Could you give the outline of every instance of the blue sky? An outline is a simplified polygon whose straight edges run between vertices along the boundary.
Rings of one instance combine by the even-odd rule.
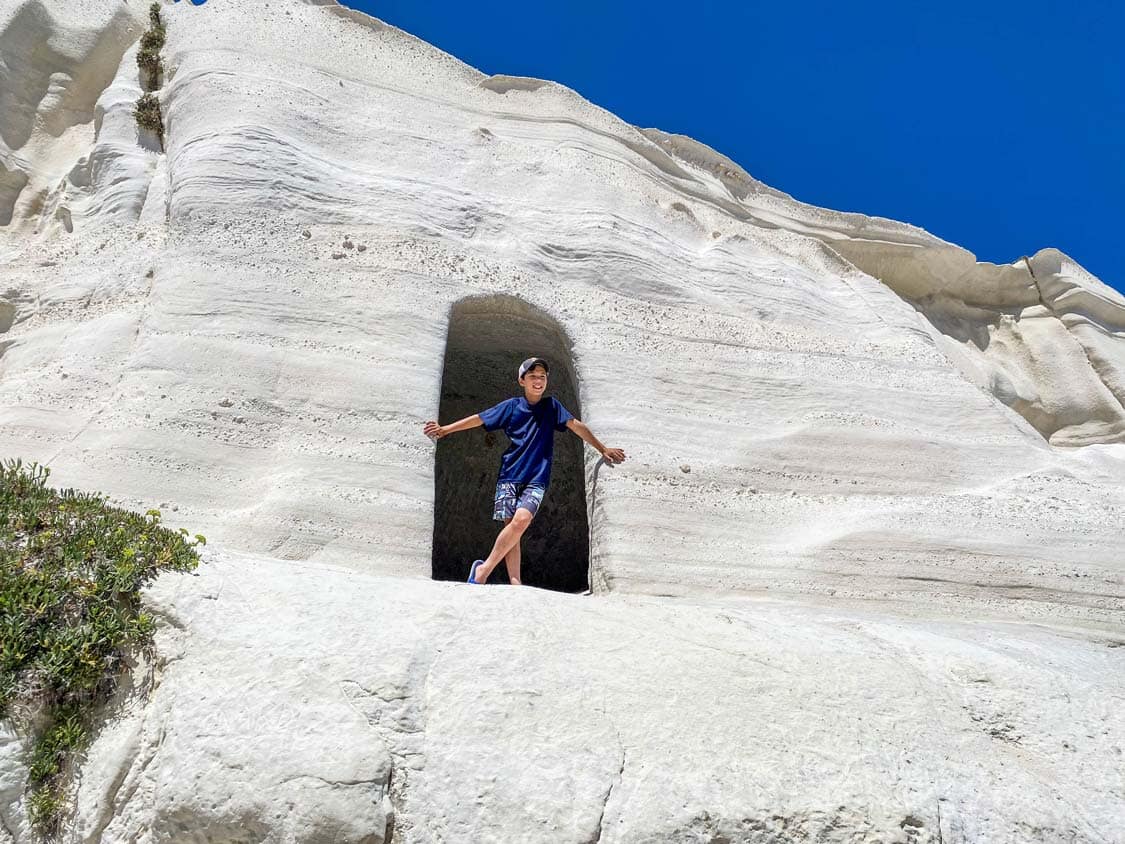
[[[559,81],[631,123],[690,135],[716,148],[766,183],[816,205],[906,220],[973,251],[981,260],[1007,262],[1046,246],[1061,248],[1117,290],[1125,291],[1125,63],[1125,5],[1097,0],[998,2],[772,2],[565,2],[346,0],[347,4],[401,27],[486,72],[533,76]]]

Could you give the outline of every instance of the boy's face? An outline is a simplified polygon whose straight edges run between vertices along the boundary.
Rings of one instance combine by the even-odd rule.
[[[543,395],[545,391],[548,378],[548,374],[542,365],[537,365],[526,372],[519,382],[524,389],[526,396],[537,399]]]

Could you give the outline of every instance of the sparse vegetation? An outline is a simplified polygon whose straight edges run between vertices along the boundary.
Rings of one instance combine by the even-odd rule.
[[[163,121],[159,101],[154,94],[149,93],[144,95],[137,101],[134,111],[134,116],[138,125],[142,128],[155,132],[163,145]]]
[[[164,570],[189,571],[198,566],[197,546],[206,543],[200,534],[188,540],[186,530],[174,531],[160,525],[160,512],[152,509],[144,515],[109,506],[101,495],[47,488],[48,468],[15,460],[0,462],[0,716],[25,732],[29,740],[28,813],[42,835],[53,834],[65,804],[63,785],[68,762],[87,742],[93,710],[107,700],[121,674],[129,652],[149,646],[155,621],[142,610],[140,589]]]
[[[137,64],[147,75],[145,81],[145,86],[146,90],[151,90],[156,88],[160,74],[162,70],[162,64],[158,50],[151,50],[142,48],[137,55]]]
[[[140,41],[140,47],[137,57],[138,66],[148,75],[143,84],[146,91],[152,91],[157,87],[162,66],[160,52],[165,43],[166,37],[165,25],[161,16],[159,4],[153,3],[150,8],[150,27],[142,35]]]
[[[137,101],[134,113],[138,126],[156,133],[162,147],[164,142],[163,133],[163,123],[159,100],[151,93],[159,86],[163,65],[160,52],[166,42],[166,29],[161,15],[159,3],[153,3],[149,9],[150,27],[142,34],[136,61],[142,72],[142,87],[146,93]]]

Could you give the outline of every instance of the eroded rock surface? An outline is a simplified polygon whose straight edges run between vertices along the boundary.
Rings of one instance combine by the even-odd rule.
[[[151,596],[165,619],[161,684],[112,719],[83,767],[73,841],[163,841],[398,841],[1108,841],[1125,823],[1118,721],[1125,594],[1125,300],[1055,249],[997,267],[908,224],[810,207],[758,182],[736,164],[691,138],[629,126],[555,82],[483,74],[398,30],[331,3],[251,0],[164,4],[163,146],[136,130],[130,110],[141,89],[134,57],[147,2],[20,0],[0,8],[0,454],[49,463],[54,483],[91,489],[205,535],[219,551],[197,578],[162,580]],[[586,499],[590,598],[430,583],[469,562],[433,558],[434,535],[472,522],[450,506],[435,523],[435,447],[420,431],[441,405],[487,398],[442,375],[454,312],[518,314],[496,327],[564,358],[585,422],[630,460],[607,468],[588,448],[559,483]],[[0,744],[0,829],[20,830],[18,743]],[[462,372],[517,365],[527,348],[504,360],[480,337],[451,346]],[[476,477],[471,507],[487,511],[487,490]],[[500,450],[482,436],[456,448]],[[546,558],[526,556],[528,580]]]
[[[166,623],[158,644],[169,661],[146,707],[128,708],[100,737],[83,769],[76,840],[126,841],[259,840],[432,842],[945,841],[1107,841],[1125,806],[1119,777],[1125,733],[1116,705],[1125,691],[1125,647],[1114,638],[1090,639],[1023,625],[894,618],[855,610],[755,602],[671,602],[636,596],[586,597],[507,587],[469,588],[240,555],[212,554],[197,577],[163,578],[148,599]]]
[[[1037,617],[1107,622],[1120,610],[1125,463],[1118,435],[1124,305],[1119,296],[1054,251],[1006,268],[974,263],[968,254],[910,225],[809,207],[761,184],[709,148],[680,136],[634,129],[554,83],[483,75],[415,39],[329,4],[221,2],[165,6],[165,153],[147,149],[122,115],[138,74],[128,45],[98,102],[105,117],[85,159],[115,162],[70,190],[73,229],[26,215],[5,227],[5,301],[11,313],[0,368],[0,450],[51,463],[59,481],[102,490],[143,509],[172,498],[184,523],[233,548],[425,578],[433,571],[434,454],[420,427],[439,410],[444,349],[454,303],[516,297],[555,322],[568,340],[583,414],[603,441],[627,447],[629,466],[599,470],[588,449],[584,468],[564,482],[585,488],[590,528],[590,581],[593,588],[668,594],[745,592],[922,601]],[[103,3],[109,28],[125,8]]]

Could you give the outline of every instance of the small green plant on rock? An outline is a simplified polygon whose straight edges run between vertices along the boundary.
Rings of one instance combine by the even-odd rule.
[[[152,28],[146,31],[142,36],[140,40],[141,51],[158,55],[165,43],[166,33],[163,24],[158,27]]]
[[[159,100],[151,92],[158,87],[163,67],[160,52],[166,41],[166,29],[160,11],[160,5],[154,2],[150,8],[150,27],[142,34],[137,55],[137,63],[142,71],[142,88],[146,92],[137,102],[134,113],[138,126],[156,133],[162,147],[164,143],[163,132],[163,122]]]
[[[156,133],[163,146],[163,126],[162,115],[159,101],[154,94],[149,93],[144,95],[137,101],[134,111],[134,116],[138,125],[142,128]]]
[[[161,15],[160,6],[159,2],[154,2],[150,5],[149,14],[151,28],[163,31],[164,25]]]
[[[162,62],[160,57],[159,50],[144,49],[143,45],[137,55],[137,64],[147,75],[145,85],[146,90],[152,90],[157,86],[157,82],[162,69]]]
[[[129,652],[149,647],[155,621],[142,609],[140,589],[163,571],[190,571],[198,565],[197,546],[206,543],[202,535],[189,541],[186,530],[174,531],[160,525],[160,512],[153,509],[142,515],[107,505],[105,497],[46,487],[48,468],[15,460],[0,462],[0,719],[9,720],[29,737],[28,814],[36,828],[45,836],[53,834],[66,803],[64,787],[68,764],[87,741],[94,711],[107,700],[124,669]]]
[[[142,35],[140,41],[140,47],[137,57],[138,66],[146,73],[145,90],[150,91],[156,88],[162,68],[160,52],[166,42],[166,30],[161,16],[159,4],[153,3],[150,9],[150,27]]]

